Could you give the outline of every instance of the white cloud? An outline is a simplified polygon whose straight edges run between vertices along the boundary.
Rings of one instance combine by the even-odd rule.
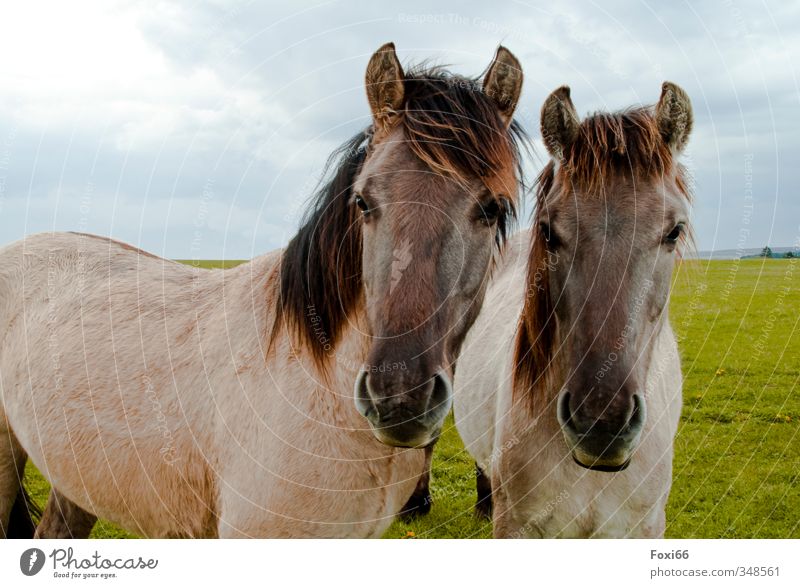
[[[394,40],[404,61],[432,58],[474,76],[487,65],[497,44],[503,41],[521,58],[527,76],[519,116],[536,137],[539,107],[549,90],[568,82],[580,113],[655,101],[664,78],[683,84],[693,98],[697,121],[689,161],[697,181],[697,231],[701,248],[735,246],[741,217],[745,154],[752,153],[757,225],[751,226],[754,243],[786,244],[797,239],[800,205],[795,196],[800,173],[790,162],[800,140],[797,79],[793,57],[800,53],[800,8],[790,3],[765,5],[748,2],[661,5],[606,3],[602,6],[519,1],[500,5],[477,2],[407,2],[400,9],[374,2],[277,3],[218,1],[211,4],[112,2],[24,2],[4,8],[4,33],[0,37],[0,74],[6,84],[0,97],[0,233],[10,241],[22,230],[71,229],[80,221],[80,199],[88,184],[94,186],[91,227],[174,257],[188,257],[193,215],[202,202],[203,186],[211,178],[216,184],[202,257],[242,257],[284,243],[298,221],[298,204],[311,190],[330,151],[369,121],[363,93],[363,69],[370,53],[385,41]]]

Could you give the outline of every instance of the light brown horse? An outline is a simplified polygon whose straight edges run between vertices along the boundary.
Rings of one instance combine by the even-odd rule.
[[[512,240],[487,294],[486,304],[467,338],[456,375],[454,405],[457,428],[478,466],[479,513],[488,513],[493,499],[495,537],[661,537],[665,528],[665,506],[670,488],[674,438],[680,413],[682,381],[678,350],[666,313],[673,267],[687,233],[690,200],[683,168],[675,161],[687,142],[693,122],[688,95],[674,84],[665,83],[656,108],[635,108],[616,113],[599,113],[580,121],[565,86],[551,94],[542,108],[542,136],[552,159],[539,177],[534,227]]]
[[[511,120],[523,81],[519,63],[501,47],[481,84],[437,69],[404,72],[390,43],[371,56],[365,80],[373,125],[340,148],[330,181],[321,188],[301,229],[287,247],[226,271],[194,270],[108,239],[78,234],[41,234],[0,249],[0,534],[25,532],[20,478],[29,457],[55,489],[38,535],[86,535],[96,515],[146,537],[379,537],[409,497],[423,463],[422,447],[434,441],[451,406],[452,367],[467,331],[480,310],[493,260],[514,212],[518,192],[519,134]]]

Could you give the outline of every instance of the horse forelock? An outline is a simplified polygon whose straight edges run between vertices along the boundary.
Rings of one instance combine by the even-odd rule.
[[[397,119],[414,154],[435,172],[462,180],[477,175],[491,192],[508,200],[514,210],[517,204],[518,196],[524,189],[524,174],[522,170],[521,152],[529,149],[529,139],[520,125],[515,122],[509,125],[503,120],[494,101],[484,93],[478,80],[452,74],[440,68],[416,68],[406,74],[404,107]]]
[[[616,177],[623,176],[638,179],[661,179],[673,174],[680,193],[691,201],[685,169],[677,163],[675,155],[663,138],[657,124],[652,106],[643,106],[611,113],[599,112],[585,118],[581,123],[577,139],[565,152],[563,159],[557,167],[552,161],[545,167],[536,182],[537,188],[553,182],[553,176],[557,175],[562,187],[571,186],[584,197],[604,196]],[[537,201],[541,194],[537,192]]]

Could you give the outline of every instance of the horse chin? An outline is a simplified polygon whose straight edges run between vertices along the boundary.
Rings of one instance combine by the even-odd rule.
[[[600,444],[605,446],[605,450],[600,453],[588,449],[572,431],[564,430],[564,436],[573,460],[579,466],[589,470],[601,472],[622,472],[630,465],[636,445],[635,443],[612,447],[606,443]]]
[[[439,435],[439,431],[435,431],[431,434],[427,433],[407,439],[399,439],[387,434],[380,429],[372,428],[372,432],[376,439],[382,443],[391,447],[421,449],[433,445],[438,439]]]
[[[572,458],[575,463],[583,468],[594,471],[611,473],[624,471],[631,464],[631,458],[630,456],[621,463],[617,463],[605,462],[601,460],[589,460],[583,461],[572,451]],[[585,463],[589,461],[589,465]]]

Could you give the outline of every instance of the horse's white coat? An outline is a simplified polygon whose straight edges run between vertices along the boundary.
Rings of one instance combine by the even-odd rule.
[[[75,504],[143,536],[236,537],[377,537],[383,533],[412,492],[423,463],[423,450],[393,448],[379,443],[353,405],[352,385],[365,357],[362,311],[353,316],[330,361],[328,385],[304,352],[293,348],[284,329],[268,355],[265,347],[273,323],[280,252],[271,252],[230,271],[196,270],[103,238],[71,234],[40,234],[0,249],[0,517],[7,517],[19,483],[10,456],[18,442],[47,479]]]

